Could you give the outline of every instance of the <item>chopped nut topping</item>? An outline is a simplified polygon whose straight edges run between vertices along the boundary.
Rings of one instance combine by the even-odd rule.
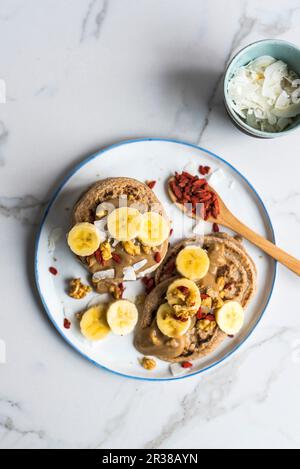
[[[103,260],[106,261],[110,260],[112,257],[111,246],[109,242],[107,241],[104,242],[100,244],[100,249],[102,256]]]
[[[204,319],[198,322],[197,326],[200,330],[210,334],[212,333],[216,326],[216,322],[215,321],[211,321]]]
[[[206,292],[208,296],[214,299],[215,298],[218,296],[217,292],[212,288],[207,288],[207,291]]]
[[[97,261],[94,255],[90,255],[92,256],[88,256],[87,255],[86,260],[88,267],[92,267],[93,265],[97,263]]]
[[[150,246],[142,245],[142,249],[145,254],[150,254],[151,250],[151,247]]]
[[[224,289],[225,283],[225,278],[222,276],[220,276],[217,280],[217,285],[219,289],[219,291],[222,291]]]
[[[208,298],[202,299],[201,305],[202,307],[206,307],[210,309],[212,306],[212,298],[210,297],[206,297]]]
[[[122,244],[124,249],[128,254],[133,256],[140,255],[141,251],[140,245],[136,244],[132,241],[124,241]]]
[[[182,319],[187,319],[195,314],[194,303],[195,305],[195,300],[194,296],[192,292],[191,293],[187,287],[187,291],[183,290],[179,287],[173,290],[169,295],[169,301],[171,301],[174,313],[177,318]]]
[[[69,296],[75,299],[81,299],[85,297],[92,289],[91,287],[82,283],[80,278],[76,278],[78,279],[73,279],[70,281],[69,288]]]
[[[125,289],[125,288],[122,282],[118,284],[113,284],[109,287],[109,291],[115,299],[120,299],[123,297],[123,293]]]
[[[153,370],[156,366],[156,361],[154,359],[147,357],[143,357],[140,361],[141,365],[147,370]]]
[[[122,298],[124,290],[124,287],[121,287],[122,284],[117,285],[115,284],[111,285],[110,285],[109,289],[109,293],[113,296],[115,300],[119,300]]]
[[[223,306],[224,302],[223,301],[220,297],[216,297],[218,298],[214,298],[213,303],[213,308],[216,309],[217,309]]]

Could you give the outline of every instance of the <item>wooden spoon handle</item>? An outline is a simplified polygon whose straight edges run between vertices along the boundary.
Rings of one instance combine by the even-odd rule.
[[[249,228],[233,216],[232,217],[226,226],[239,234],[257,246],[269,255],[284,265],[289,269],[295,273],[300,276],[300,261],[294,257],[290,255],[281,249],[271,242],[267,240]]]

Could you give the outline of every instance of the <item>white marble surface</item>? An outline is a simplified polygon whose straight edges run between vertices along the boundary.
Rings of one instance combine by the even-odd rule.
[[[294,0],[185,0],[1,0],[0,5],[0,76],[7,84],[7,103],[0,105],[0,188],[1,292],[0,339],[5,341],[7,350],[6,363],[0,365],[0,448],[158,448],[275,447],[294,448],[300,446],[300,409],[298,402],[300,379],[300,345],[299,278],[279,266],[275,290],[267,313],[252,337],[231,360],[208,374],[174,383],[149,383],[122,379],[95,368],[65,344],[48,322],[37,298],[33,281],[33,240],[41,209],[60,178],[78,161],[103,146],[128,137],[155,136],[180,138],[214,150],[239,168],[257,188],[265,201],[275,227],[278,244],[300,258],[299,134],[271,141],[261,141],[242,135],[229,121],[223,109],[220,83],[225,64],[233,51],[250,42],[267,37],[277,37],[300,44],[300,0]]]

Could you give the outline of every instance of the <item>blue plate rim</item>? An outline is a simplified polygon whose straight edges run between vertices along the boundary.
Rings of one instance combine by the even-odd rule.
[[[180,380],[201,374],[208,371],[222,363],[235,353],[245,343],[255,330],[265,313],[271,299],[274,288],[277,272],[277,261],[274,260],[274,270],[270,292],[263,309],[258,319],[252,328],[242,341],[221,359],[210,365],[200,370],[177,377],[161,378],[141,377],[119,372],[105,366],[96,362],[78,349],[58,327],[48,307],[40,286],[38,270],[38,261],[37,256],[41,233],[50,209],[61,191],[70,178],[84,166],[92,160],[101,155],[117,147],[130,144],[149,141],[152,142],[162,142],[175,143],[200,150],[215,158],[228,166],[244,180],[255,194],[264,212],[270,228],[273,242],[275,243],[275,234],[272,222],[270,216],[262,199],[256,190],[246,177],[230,163],[213,152],[202,147],[179,139],[159,138],[146,137],[133,139],[123,140],[117,143],[107,146],[84,159],[71,170],[66,175],[53,193],[46,207],[36,234],[34,257],[34,270],[36,286],[43,306],[50,321],[63,339],[84,358],[97,367],[118,376],[141,381],[153,381],[155,382]]]

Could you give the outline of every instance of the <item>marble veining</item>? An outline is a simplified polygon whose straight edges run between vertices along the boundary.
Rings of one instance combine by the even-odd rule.
[[[89,37],[93,37],[98,40],[100,34],[101,28],[106,16],[108,8],[108,0],[91,0],[88,6],[86,13],[82,22],[80,42],[82,43],[84,41]]]
[[[27,195],[23,197],[0,197],[0,215],[7,217],[11,217],[19,221],[24,224],[33,225],[39,224],[41,213],[46,204],[47,203],[39,200],[34,196],[32,195]]]
[[[5,165],[5,151],[3,147],[4,147],[8,139],[9,133],[3,121],[0,120],[0,167]]]
[[[262,21],[249,12],[250,3],[246,0],[241,3],[242,7],[237,29],[232,39],[224,64],[222,71],[217,79],[207,102],[207,112],[202,126],[197,139],[195,143],[200,145],[204,134],[209,124],[210,116],[215,106],[223,99],[222,92],[224,70],[234,52],[238,50],[242,44],[246,45],[245,41],[252,32],[256,30],[265,35],[265,37],[277,37],[288,31],[292,24],[294,17],[300,10],[300,6],[288,9],[278,12],[270,22],[266,22]]]
[[[269,342],[275,340],[279,341],[285,338],[290,332],[288,328],[283,328],[249,347],[241,352],[238,357],[231,360],[228,364],[224,365],[221,371],[213,372],[209,380],[205,382],[201,380],[190,393],[185,395],[180,402],[180,412],[171,416],[159,435],[145,444],[144,448],[163,448],[164,442],[168,439],[175,433],[193,420],[196,419],[206,423],[225,415],[229,414],[240,407],[244,405],[243,401],[237,400],[229,405],[226,404],[226,400],[237,383],[240,369],[251,352],[262,347]],[[260,390],[261,391],[252,397],[258,403],[263,403],[267,398],[272,385],[277,380],[286,361],[286,356],[283,356],[281,360],[266,378],[264,384]],[[204,399],[201,398],[204,394]]]
[[[0,24],[1,79],[5,79],[8,96],[6,104],[0,104],[0,240],[3,247],[1,262],[0,340],[5,342],[7,353],[6,363],[0,363],[0,448],[237,448],[266,447],[300,448],[298,392],[300,381],[300,319],[297,311],[299,300],[299,279],[280,266],[273,296],[262,321],[249,339],[233,357],[208,373],[178,382],[155,383],[126,380],[95,368],[72,350],[57,334],[47,320],[35,291],[33,276],[33,244],[38,224],[52,188],[83,157],[110,143],[127,138],[151,136],[177,138],[202,145],[225,158],[249,178],[264,200],[273,221],[276,237],[283,247],[299,256],[300,217],[299,194],[299,133],[277,140],[263,141],[248,137],[237,130],[227,117],[222,102],[222,76],[227,63],[236,50],[251,42],[268,37],[274,37],[300,44],[300,0],[209,0],[165,0],[157,2],[126,0],[44,0],[42,5],[24,0],[2,0],[0,6]]]

